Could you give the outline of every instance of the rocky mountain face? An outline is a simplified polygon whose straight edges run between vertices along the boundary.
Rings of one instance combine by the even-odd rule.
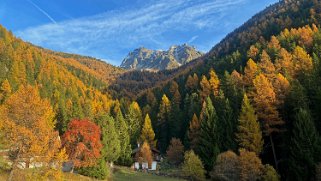
[[[185,44],[178,46],[172,46],[166,51],[155,50],[151,50],[142,47],[134,50],[134,51],[129,53],[122,63],[120,67],[127,69],[138,70],[147,70],[151,71],[166,70],[174,69],[179,67],[203,55],[203,53],[197,50],[193,47]]]

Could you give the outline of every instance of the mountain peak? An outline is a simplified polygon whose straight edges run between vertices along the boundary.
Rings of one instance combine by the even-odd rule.
[[[167,51],[157,50],[152,50],[142,47],[136,49],[128,54],[122,62],[121,67],[126,69],[145,70],[165,70],[174,69],[179,67],[203,55],[202,52],[196,50],[196,48],[187,44],[180,45],[171,45]]]

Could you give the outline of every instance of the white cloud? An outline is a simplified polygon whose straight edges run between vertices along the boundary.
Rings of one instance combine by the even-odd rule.
[[[129,9],[120,11],[113,11],[89,17],[69,20],[35,27],[31,27],[21,31],[15,32],[18,36],[35,44],[56,50],[89,55],[107,59],[119,59],[120,54],[125,55],[122,50],[132,49],[140,45],[149,44],[153,44],[159,48],[167,48],[168,38],[172,32],[181,32],[196,31],[217,26],[225,15],[224,11],[229,7],[236,6],[245,0],[177,0],[169,2],[165,0],[161,0],[136,9]],[[189,43],[192,43],[198,36],[190,38]]]

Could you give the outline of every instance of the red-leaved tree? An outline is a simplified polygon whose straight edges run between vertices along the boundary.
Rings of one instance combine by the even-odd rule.
[[[62,138],[62,143],[65,148],[70,160],[73,161],[75,167],[85,167],[92,166],[96,164],[101,155],[102,144],[100,139],[101,131],[99,126],[92,122],[88,120],[73,120],[68,124],[68,128]]]

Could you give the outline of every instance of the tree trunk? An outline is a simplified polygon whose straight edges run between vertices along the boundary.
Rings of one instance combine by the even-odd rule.
[[[13,161],[12,168],[10,174],[8,178],[8,181],[12,181],[13,179],[14,172],[18,164],[20,156],[18,155],[20,155],[18,152],[17,158]]]
[[[278,166],[276,154],[273,140],[271,133],[269,136],[272,148],[273,155],[275,164],[276,171],[278,172]]]
[[[15,164],[14,163],[12,169],[8,178],[8,181],[12,181],[13,176],[15,168],[14,169]]]

